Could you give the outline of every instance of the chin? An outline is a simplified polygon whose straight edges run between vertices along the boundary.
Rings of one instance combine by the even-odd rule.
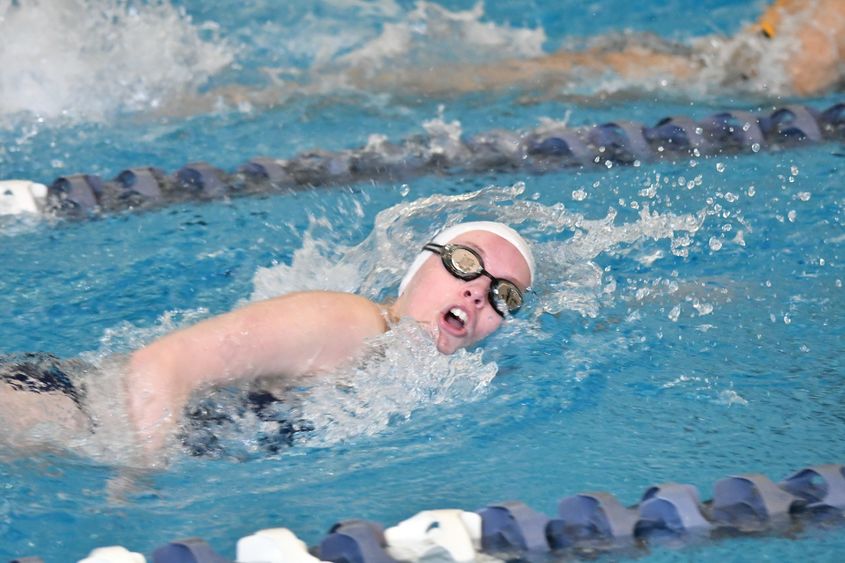
[[[439,352],[445,355],[449,355],[453,354],[462,347],[451,341],[447,338],[443,338],[442,334],[436,339],[436,346]]]

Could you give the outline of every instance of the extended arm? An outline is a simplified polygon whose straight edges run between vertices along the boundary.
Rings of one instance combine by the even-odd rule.
[[[361,351],[366,339],[384,332],[387,328],[378,306],[361,297],[341,293],[307,292],[293,294],[252,304],[168,335],[133,354],[128,364],[127,385],[129,415],[147,451],[159,448],[181,416],[181,412],[191,393],[198,388],[273,375],[292,376],[334,368]]]

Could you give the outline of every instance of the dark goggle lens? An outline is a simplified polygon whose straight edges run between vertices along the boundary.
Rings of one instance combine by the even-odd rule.
[[[450,264],[457,275],[464,279],[472,279],[479,276],[483,268],[480,258],[473,252],[469,249],[460,247],[452,247],[449,257]]]
[[[498,280],[491,289],[491,294],[493,297],[493,305],[502,315],[506,312],[513,314],[517,312],[521,307],[523,303],[523,299],[521,293],[515,285],[505,280]]]

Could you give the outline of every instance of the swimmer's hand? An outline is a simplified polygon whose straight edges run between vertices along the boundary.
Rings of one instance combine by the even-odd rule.
[[[388,328],[379,306],[365,298],[349,294],[329,292],[302,292],[252,304],[168,335],[132,354],[126,379],[127,401],[130,417],[142,446],[147,453],[158,452],[173,434],[182,417],[182,411],[191,394],[200,388],[270,376],[296,376],[333,369],[358,354],[368,339],[385,332]]]

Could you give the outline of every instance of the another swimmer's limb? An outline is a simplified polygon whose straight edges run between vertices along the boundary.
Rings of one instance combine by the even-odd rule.
[[[782,48],[787,51],[786,69],[792,89],[796,94],[807,95],[821,92],[837,85],[845,75],[845,3],[841,0],[777,0],[764,13],[754,31],[764,34],[773,41],[783,41]]]
[[[366,340],[386,331],[388,327],[379,306],[364,298],[350,294],[323,292],[302,292],[255,303],[171,334],[134,353],[130,358],[127,379],[127,388],[130,416],[145,449],[149,452],[159,449],[173,430],[191,393],[199,388],[268,376],[295,376],[332,369],[356,356],[363,348]]]
[[[675,80],[688,78],[700,69],[688,56],[653,51],[644,46],[633,44],[620,50],[590,49],[583,51],[561,51],[535,58],[498,61],[488,65],[456,64],[425,68],[390,69],[373,74],[370,69],[354,69],[349,72],[350,82],[363,89],[390,90],[397,91],[408,90],[429,95],[453,95],[471,92],[524,88],[545,91],[564,88],[576,79],[582,80],[586,77],[598,77],[612,73],[627,80],[636,81],[665,78]]]

